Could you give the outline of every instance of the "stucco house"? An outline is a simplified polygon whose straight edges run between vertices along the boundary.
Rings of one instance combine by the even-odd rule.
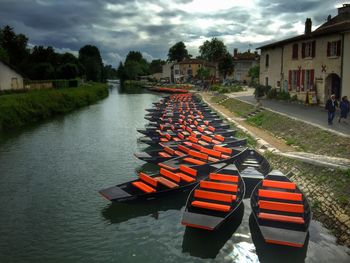
[[[250,68],[254,66],[259,65],[259,56],[257,52],[251,53],[250,50],[249,50],[245,52],[238,52],[238,48],[235,48],[234,50],[233,57],[234,72],[230,77],[237,81],[244,81],[248,82],[252,80],[251,79],[248,75]]]
[[[197,78],[197,73],[200,68],[204,68],[209,69],[209,73],[210,77],[215,78],[216,76],[216,72],[217,70],[215,64],[206,61],[201,59],[186,59],[177,63],[174,63],[173,68],[173,74],[174,82],[178,82],[185,81],[195,78]]]
[[[274,88],[287,91],[292,95],[297,95],[298,99],[305,101],[307,94],[313,94],[320,103],[324,103],[331,94],[335,93],[338,99],[342,96],[350,96],[350,5],[345,3],[342,7],[338,8],[338,14],[334,17],[328,16],[327,21],[315,30],[311,30],[312,26],[312,22],[310,18],[306,19],[304,34],[262,46],[257,49],[261,49],[260,70],[260,84],[265,85],[269,85]]]
[[[23,89],[24,87],[23,81],[23,77],[10,65],[4,61],[0,59],[0,91],[7,90],[14,90]]]

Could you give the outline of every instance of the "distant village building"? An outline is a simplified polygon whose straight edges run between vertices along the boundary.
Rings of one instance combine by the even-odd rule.
[[[215,78],[216,76],[216,72],[217,70],[215,64],[199,59],[186,59],[182,61],[174,64],[172,68],[173,70],[173,82],[179,82],[186,81],[190,80],[194,78],[198,78],[198,71],[200,68],[204,68],[209,70],[209,78]]]
[[[251,79],[248,75],[249,69],[254,66],[259,65],[259,59],[260,57],[257,52],[251,53],[249,49],[248,51],[241,53],[239,53],[237,48],[235,48],[234,51],[233,58],[234,70],[233,75],[233,79],[237,81],[242,81],[249,82],[252,80]]]
[[[260,84],[272,86],[274,88],[287,91],[292,95],[297,95],[298,99],[305,101],[308,95],[312,94],[319,102],[324,103],[330,95],[334,93],[338,99],[342,96],[350,96],[350,5],[345,3],[342,7],[338,8],[338,15],[332,18],[329,15],[327,21],[315,30],[311,30],[312,26],[312,22],[309,17],[305,23],[305,30],[304,34],[266,45],[259,48],[261,50],[260,69]]]
[[[7,90],[17,90],[22,89],[24,88],[23,79],[23,78],[12,66],[5,62],[0,59],[0,91]]]
[[[161,79],[168,80],[166,81],[171,82],[172,78],[172,68],[174,63],[170,62],[170,63],[168,62],[163,65],[162,66],[162,70]]]

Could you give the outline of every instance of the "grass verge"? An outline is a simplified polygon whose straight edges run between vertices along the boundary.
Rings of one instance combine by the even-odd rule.
[[[19,127],[29,123],[35,122],[41,120],[46,119],[52,116],[66,113],[78,108],[94,103],[99,100],[108,96],[107,84],[97,83],[89,83],[85,85],[77,88],[57,89],[35,90],[25,93],[4,95],[0,96],[0,129],[9,129]]]

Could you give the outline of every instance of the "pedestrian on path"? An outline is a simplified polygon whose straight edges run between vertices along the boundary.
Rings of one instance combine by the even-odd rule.
[[[338,104],[336,100],[335,94],[332,94],[330,98],[330,99],[327,100],[325,108],[328,112],[328,125],[332,125],[333,124],[333,120],[335,115],[336,108],[338,107]]]
[[[340,108],[340,117],[338,122],[340,123],[341,119],[343,118],[345,122],[345,119],[347,119],[347,116],[350,110],[350,107],[349,102],[347,96],[343,96],[339,106]]]

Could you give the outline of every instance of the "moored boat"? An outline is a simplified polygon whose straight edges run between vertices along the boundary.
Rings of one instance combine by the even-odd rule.
[[[268,174],[266,178],[259,183],[254,190],[251,196],[251,203],[252,213],[256,221],[262,235],[266,243],[284,245],[284,246],[303,247],[308,234],[308,230],[312,215],[310,207],[307,199],[294,182],[292,182],[281,172],[274,170]]]
[[[186,206],[181,223],[188,227],[198,228],[208,230],[215,230],[231,217],[239,207],[244,197],[245,191],[245,185],[235,165],[230,164],[214,173],[210,173],[208,177],[198,183],[196,187],[190,193],[187,201]]]

